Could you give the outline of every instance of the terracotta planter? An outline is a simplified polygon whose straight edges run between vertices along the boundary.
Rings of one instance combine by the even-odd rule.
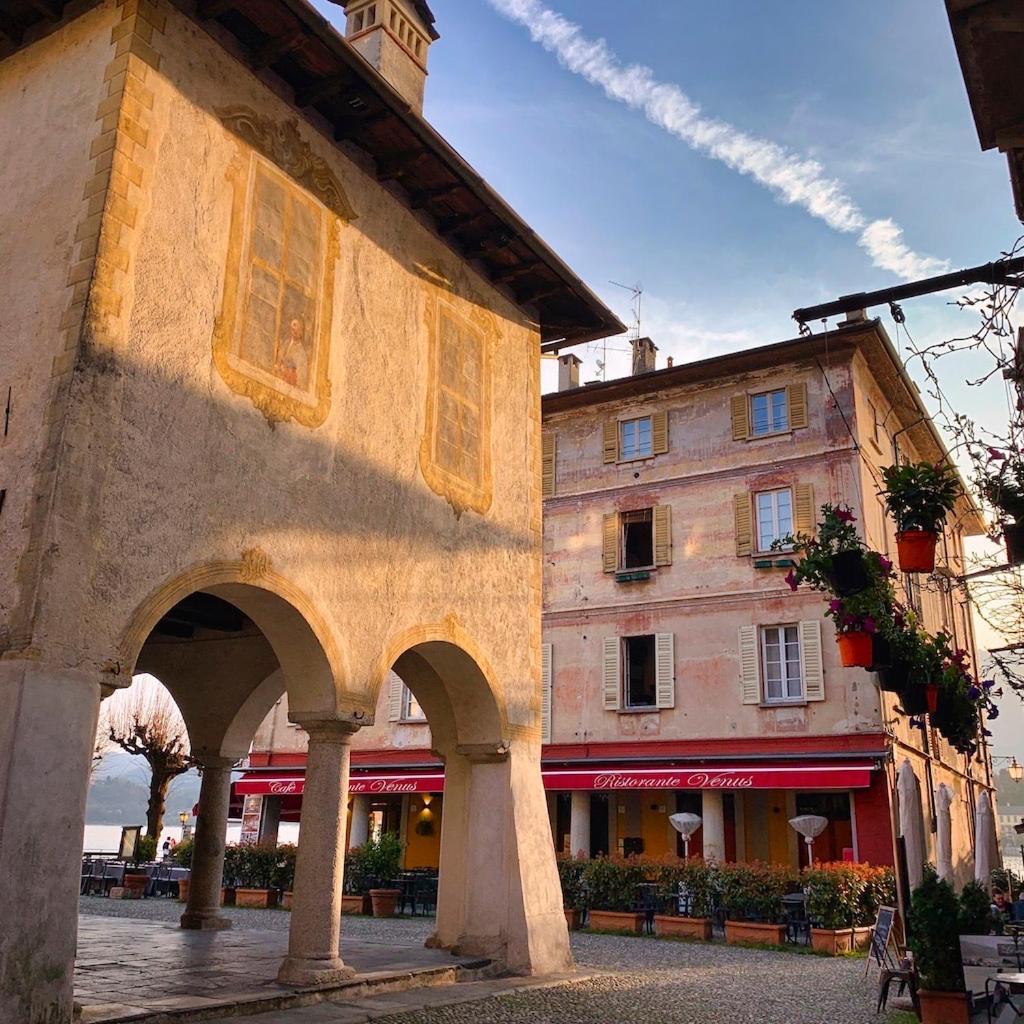
[[[1018,565],[1024,562],[1024,522],[1003,525],[1003,536],[1006,546],[1008,563],[1012,565]]]
[[[588,925],[590,929],[602,931],[619,932],[638,935],[642,934],[644,925],[644,913],[620,912],[590,909]]]
[[[342,915],[349,915],[364,914],[364,895],[342,895]]]
[[[945,992],[922,989],[918,990],[921,1024],[970,1024],[966,992]]]
[[[282,892],[281,898],[279,904],[280,908],[284,910],[291,910],[292,904],[292,891],[287,890]]]
[[[142,898],[150,880],[146,874],[125,872],[122,884],[124,889],[127,890],[128,898]]]
[[[827,929],[811,928],[811,945],[813,950],[832,956],[836,956],[851,952],[853,948],[853,928],[837,929]]]
[[[939,696],[939,686],[935,683],[927,683],[925,686],[925,695],[928,713],[933,715],[937,711]]]
[[[872,649],[872,635],[864,632],[848,632],[836,635],[842,664],[845,667],[858,667],[867,668],[871,666],[873,654]]]
[[[922,715],[928,711],[928,703],[924,685],[918,684],[911,684],[899,692],[900,704],[906,714],[913,716]]]
[[[938,537],[937,532],[920,530],[907,530],[896,534],[899,567],[902,572],[930,573],[934,571],[936,546]]]
[[[190,878],[183,878],[178,880],[178,899],[183,902],[187,902],[190,888]]]
[[[870,585],[871,578],[868,572],[863,553],[859,550],[840,551],[832,556],[831,563],[832,568],[828,575],[829,582],[838,596],[845,597],[860,593]]]
[[[712,937],[712,922],[710,918],[695,918],[665,915],[654,915],[654,922],[655,934],[659,936],[675,936],[706,941],[710,941]]]
[[[576,909],[564,908],[564,913],[569,930],[578,930],[581,926],[581,911]]]
[[[725,925],[726,941],[731,944],[744,943],[751,943],[771,945],[783,945],[785,938],[785,925],[726,920]]]
[[[863,927],[855,927],[853,930],[853,948],[858,952],[870,950],[873,929],[870,925]]]
[[[397,902],[401,895],[401,890],[395,889],[371,889],[369,893],[372,905],[372,913],[374,917],[395,917]]]
[[[277,901],[277,891],[272,889],[237,887],[235,891],[235,906],[259,909],[267,909],[275,906]]]

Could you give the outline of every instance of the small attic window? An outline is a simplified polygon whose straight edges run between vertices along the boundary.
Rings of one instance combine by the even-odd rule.
[[[367,10],[366,17],[366,26],[369,27],[376,23],[376,4],[371,4]]]
[[[364,12],[361,11],[353,15],[353,22],[352,29],[353,33],[361,31],[363,27],[364,19]]]
[[[422,39],[417,38],[415,42],[415,53],[417,57],[421,56],[422,50]]]
[[[396,29],[397,17],[396,11],[392,8],[389,13],[389,26],[393,31]]]

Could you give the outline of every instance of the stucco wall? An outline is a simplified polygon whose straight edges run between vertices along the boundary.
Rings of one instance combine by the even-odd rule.
[[[0,487],[6,490],[0,526],[0,647],[4,646],[3,628],[21,630],[25,623],[12,621],[13,609],[24,595],[24,580],[17,575],[39,509],[32,499],[40,486],[44,448],[59,428],[60,406],[51,406],[62,373],[68,366],[60,357],[67,341],[65,316],[75,285],[68,282],[77,226],[88,204],[83,198],[97,105],[102,94],[102,68],[107,59],[112,12],[101,9],[89,13],[0,63],[0,195],[0,308],[4,309],[5,327],[0,340]]]
[[[224,110],[244,108],[278,127],[297,115],[186,18],[167,7],[165,29],[153,33],[145,84],[153,105],[140,113],[144,141],[133,152],[142,176],[130,230],[120,232],[129,270],[112,278],[122,301],[90,322],[91,341],[78,366],[71,426],[80,443],[66,452],[37,644],[81,664],[104,666],[124,655],[120,646],[135,609],[168,581],[202,564],[246,557],[253,583],[284,578],[320,617],[354,704],[371,709],[376,695],[369,693],[383,651],[400,654],[403,635],[433,624],[445,637],[466,637],[479,661],[496,667],[496,686],[508,689],[507,717],[514,727],[532,725],[536,705],[539,515],[536,510],[539,435],[538,340],[519,312],[447,249],[369,175],[304,122],[297,125],[301,142],[330,169],[356,216],[350,223],[338,222],[338,257],[334,261],[325,416],[314,428],[229,387],[213,356],[230,259],[238,170],[248,168],[252,150],[221,123]],[[492,493],[484,513],[428,489],[420,467],[428,400],[428,310],[437,301],[449,302],[464,318],[484,325],[493,402],[484,440],[491,459]]]

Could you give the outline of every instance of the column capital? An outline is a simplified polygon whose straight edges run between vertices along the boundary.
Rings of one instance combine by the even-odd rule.
[[[351,737],[361,728],[360,724],[348,720],[326,719],[299,713],[289,715],[289,720],[307,732],[311,741],[322,743],[346,744],[351,741]]]

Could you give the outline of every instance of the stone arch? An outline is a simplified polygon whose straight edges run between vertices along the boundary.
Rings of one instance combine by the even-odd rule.
[[[350,693],[344,684],[350,678],[343,649],[327,621],[303,591],[267,566],[265,558],[257,551],[247,551],[241,559],[204,563],[190,568],[154,590],[133,611],[119,645],[121,672],[131,678],[146,642],[161,617],[177,603],[195,592],[215,595],[237,607],[258,627],[280,663],[290,707],[297,712],[331,717],[373,714],[364,695]]]
[[[241,705],[225,731],[220,752],[221,756],[238,759],[246,755],[257,729],[281,697],[286,693],[283,672],[279,668],[265,678],[249,695]]]

